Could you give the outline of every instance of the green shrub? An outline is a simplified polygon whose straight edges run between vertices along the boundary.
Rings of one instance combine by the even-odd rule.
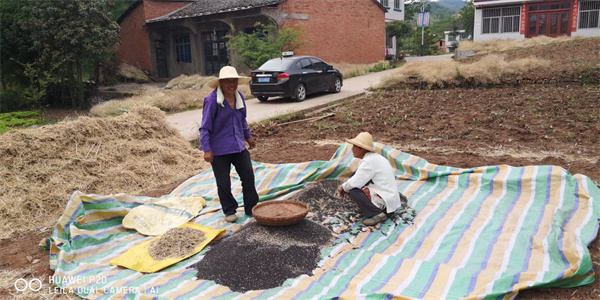
[[[4,133],[14,128],[25,128],[34,125],[39,125],[48,123],[44,119],[40,117],[40,111],[21,111],[19,112],[4,113],[0,114],[0,134]]]

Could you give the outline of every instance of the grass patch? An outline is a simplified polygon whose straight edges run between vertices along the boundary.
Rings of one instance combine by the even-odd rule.
[[[427,83],[430,87],[435,86],[442,87],[452,85],[459,85],[466,82],[477,85],[484,84],[495,84],[499,83],[509,74],[514,75],[523,74],[536,68],[546,68],[550,66],[550,61],[533,57],[506,61],[504,56],[494,54],[490,54],[473,63],[467,64],[451,61],[419,62],[411,62],[406,64],[395,73],[383,79],[379,87],[382,88],[392,88],[406,82],[413,80]]]
[[[39,111],[22,111],[20,112],[16,112],[4,113],[0,114],[0,134],[4,133],[12,129],[17,128],[26,128],[35,125],[42,125],[51,123],[51,121],[43,119]]]
[[[359,76],[364,75],[369,73],[378,72],[399,67],[403,63],[385,61],[369,64],[355,64],[341,63],[333,64],[334,67],[339,70],[343,74],[343,78],[345,79]]]

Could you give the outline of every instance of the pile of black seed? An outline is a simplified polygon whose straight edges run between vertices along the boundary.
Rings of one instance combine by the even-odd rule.
[[[286,279],[298,277],[303,274],[311,275],[319,262],[321,249],[330,245],[333,239],[332,232],[324,226],[308,220],[303,220],[302,222],[290,226],[276,227],[266,226],[253,222],[246,224],[230,236],[215,243],[206,253],[203,259],[195,265],[197,272],[196,278],[207,280],[212,280],[221,285],[227,286],[233,291],[242,293],[251,290],[267,289],[281,286]]]
[[[355,223],[362,215],[358,206],[347,194],[343,198],[339,196],[338,189],[343,182],[339,180],[322,180],[315,182],[309,183],[305,188],[290,198],[304,203],[309,206],[309,219],[321,223],[331,217],[336,217],[341,224],[348,225]],[[329,226],[326,222],[324,225]]]
[[[359,207],[347,194],[343,197],[339,196],[338,189],[343,182],[339,180],[323,180],[315,182],[309,183],[305,188],[290,198],[305,203],[309,206],[309,219],[323,224],[333,231],[333,227],[342,225],[351,226],[355,223],[360,221],[363,217]],[[410,224],[416,215],[416,212],[408,204],[408,199],[400,192],[401,206],[393,213],[389,213],[388,218],[396,224]],[[347,233],[358,234],[358,231],[353,231],[348,228],[338,233]],[[326,222],[324,221],[335,216],[335,220]]]

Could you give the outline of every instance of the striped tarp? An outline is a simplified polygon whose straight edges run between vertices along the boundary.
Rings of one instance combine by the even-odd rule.
[[[280,287],[241,294],[213,282],[196,278],[194,269],[189,267],[201,260],[210,247],[190,258],[154,274],[145,274],[119,267],[109,265],[109,261],[149,238],[121,226],[122,217],[132,208],[156,199],[123,195],[110,196],[86,195],[76,192],[48,243],[52,244],[50,264],[55,270],[55,283],[64,289],[92,299],[136,298],[191,299],[230,299],[235,297],[261,299],[393,298],[453,299],[510,298],[523,289],[538,287],[572,287],[591,283],[594,279],[593,267],[587,246],[597,235],[598,228],[600,189],[585,175],[572,175],[558,166],[537,166],[515,167],[504,165],[463,169],[431,164],[423,159],[377,143],[377,152],[388,158],[396,170],[398,190],[408,197],[409,203],[418,213],[413,224],[407,225],[389,220],[370,231],[356,224],[357,235],[346,233],[338,237],[334,246],[324,249],[319,266],[312,274],[289,279]],[[348,177],[358,165],[347,144],[343,144],[329,161],[316,161],[293,164],[276,164],[254,163],[257,187],[261,201],[293,198],[293,194],[311,181]],[[168,196],[203,196],[208,204],[192,222],[232,232],[253,219],[242,216],[237,224],[225,223],[220,209],[211,169],[185,181]],[[234,193],[241,204],[241,186],[238,176],[233,172]]]

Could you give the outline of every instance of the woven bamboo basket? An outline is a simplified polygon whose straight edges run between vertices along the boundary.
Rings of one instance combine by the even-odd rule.
[[[309,208],[305,203],[293,200],[280,200],[278,201],[273,201],[259,204],[254,207],[252,211],[254,217],[259,224],[270,226],[286,226],[298,223],[304,219],[308,212]]]

